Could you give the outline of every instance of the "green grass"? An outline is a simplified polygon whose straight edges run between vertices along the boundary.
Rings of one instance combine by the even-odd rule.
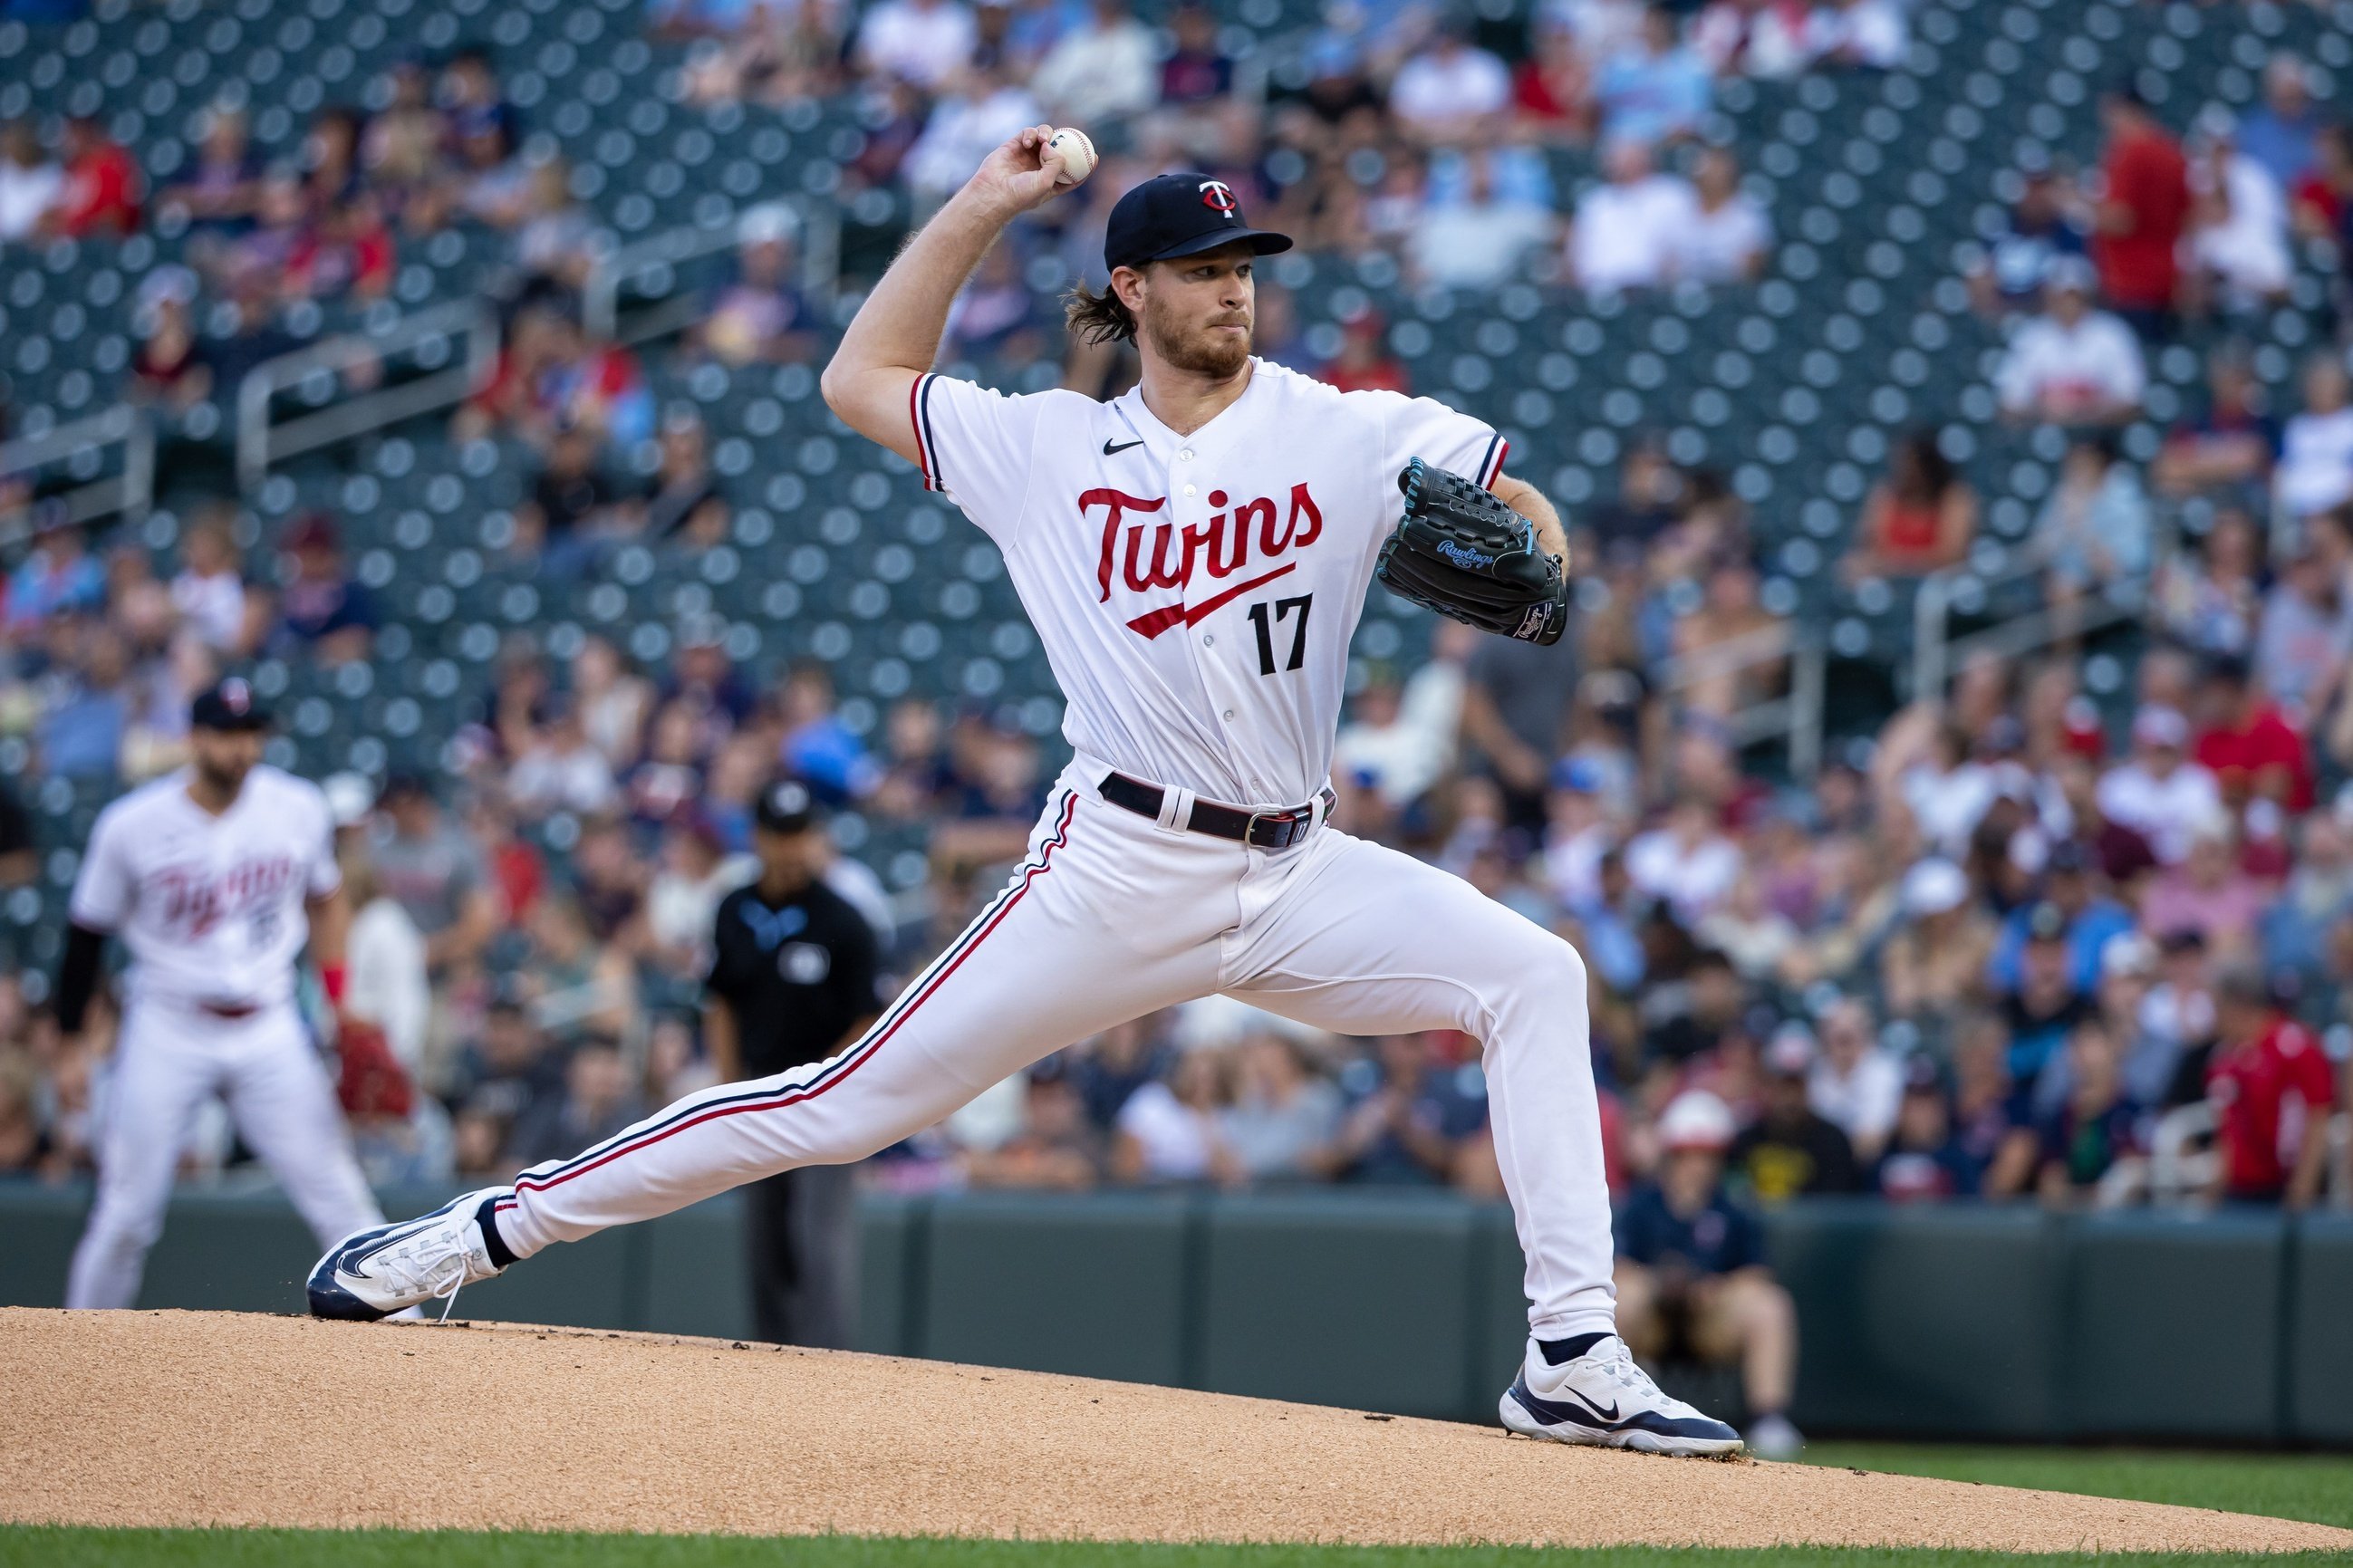
[[[0,1527],[0,1568],[1991,1568],[2014,1560],[1993,1553],[1930,1550],[1787,1548],[1771,1551],[1459,1549],[1117,1545],[834,1537],[784,1540],[738,1537],[365,1531],[100,1530]],[[2353,1527],[2353,1458],[2332,1456],[1822,1443],[1809,1448],[1808,1460],[1883,1471],[2236,1510]],[[2237,1567],[2280,1563],[2283,1559],[2232,1555],[2064,1554],[2033,1558],[2036,1568]],[[2302,1565],[2347,1561],[2335,1554],[2306,1554],[2287,1561]]]
[[[115,1531],[0,1528],[0,1568],[1995,1568],[2019,1560],[1994,1553],[1924,1550],[1785,1548],[1770,1552],[1641,1549],[1580,1551],[1476,1548],[1215,1547],[828,1538],[781,1540],[754,1538],[245,1531]],[[2343,1561],[2318,1553],[2283,1558],[2243,1555],[2065,1554],[2031,1558],[2036,1568],[2269,1568]]]
[[[2136,1449],[1843,1443],[1815,1443],[1806,1448],[1805,1460],[1888,1472],[2248,1512],[2353,1528],[2353,1456]]]

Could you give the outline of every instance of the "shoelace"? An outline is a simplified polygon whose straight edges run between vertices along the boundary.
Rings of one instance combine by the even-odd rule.
[[[448,1261],[454,1266],[448,1280],[446,1296],[438,1287],[435,1290],[433,1299],[444,1301],[443,1310],[437,1321],[445,1324],[451,1315],[460,1289],[465,1282],[468,1270],[465,1255],[461,1252],[449,1255]]]
[[[399,1273],[399,1282],[405,1289],[426,1289],[429,1300],[444,1301],[444,1308],[438,1321],[446,1322],[451,1315],[459,1291],[467,1281],[468,1267],[465,1250],[461,1245],[455,1249],[422,1258],[413,1254],[398,1255],[389,1261]],[[446,1241],[447,1232],[418,1242],[419,1250]]]
[[[1614,1337],[1607,1342],[1609,1350],[1592,1357],[1611,1383],[1654,1406],[1662,1406],[1671,1403],[1646,1372],[1635,1362],[1624,1340]]]

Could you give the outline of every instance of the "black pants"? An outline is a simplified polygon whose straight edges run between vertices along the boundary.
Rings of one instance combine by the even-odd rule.
[[[762,1342],[823,1348],[849,1348],[855,1320],[856,1242],[853,1167],[822,1164],[794,1170],[746,1185],[747,1236],[755,1333]]]

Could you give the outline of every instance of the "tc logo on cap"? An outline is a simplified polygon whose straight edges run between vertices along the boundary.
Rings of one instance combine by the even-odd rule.
[[[1238,209],[1238,202],[1229,186],[1223,181],[1214,179],[1202,182],[1198,187],[1202,195],[1203,205],[1222,215],[1232,216]]]
[[[233,715],[241,717],[248,714],[252,708],[252,695],[250,686],[243,679],[232,678],[223,681],[218,689],[222,705]]]

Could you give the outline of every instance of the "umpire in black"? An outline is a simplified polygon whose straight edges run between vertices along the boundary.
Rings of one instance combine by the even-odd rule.
[[[704,1018],[713,1059],[724,1080],[765,1077],[832,1056],[860,1035],[878,1014],[876,938],[864,918],[822,880],[829,847],[816,805],[805,785],[788,779],[769,785],[756,803],[754,842],[761,870],[757,880],[729,894],[717,908]],[[854,1166],[813,1164],[748,1184],[748,1236],[756,1334],[766,1342],[846,1349],[851,1337],[855,1275]]]

